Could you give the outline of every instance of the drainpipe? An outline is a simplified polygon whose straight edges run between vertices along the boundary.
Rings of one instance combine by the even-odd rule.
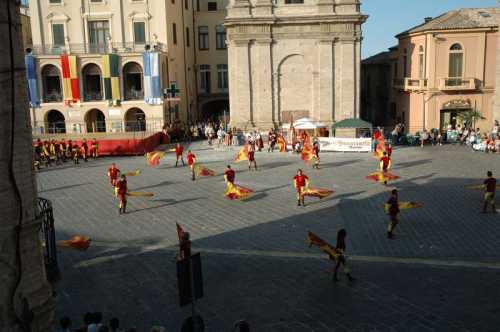
[[[187,81],[188,75],[187,67],[186,54],[186,39],[185,28],[186,30],[184,15],[184,1],[180,0],[182,1],[179,1],[181,8],[181,16],[183,25],[182,26],[183,45],[183,50],[184,72],[185,76],[184,79],[187,108],[186,110],[187,112],[187,124],[189,124],[190,118],[190,104],[188,86],[188,79]]]

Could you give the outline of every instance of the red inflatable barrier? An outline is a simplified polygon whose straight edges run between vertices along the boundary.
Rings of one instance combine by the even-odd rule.
[[[169,143],[161,140],[164,135],[160,132],[148,137],[140,139],[136,138],[106,139],[99,139],[97,140],[99,147],[99,156],[108,156],[131,155],[141,155],[154,150],[159,145],[163,143]],[[76,144],[81,147],[82,145],[83,139],[79,139],[77,140],[72,140],[72,144]],[[92,138],[88,138],[87,143],[90,151],[92,148]]]

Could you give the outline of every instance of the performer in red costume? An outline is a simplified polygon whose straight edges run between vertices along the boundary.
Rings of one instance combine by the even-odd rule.
[[[182,161],[183,166],[185,166],[185,163],[183,159],[183,148],[178,142],[175,149],[176,157],[176,162],[175,167],[177,167],[179,159]]]
[[[296,188],[297,194],[297,198],[298,204],[296,205],[301,206],[299,205],[305,206],[304,197],[303,193],[306,188],[307,187],[309,178],[304,174],[303,173],[301,169],[299,169],[293,179],[294,179],[294,187]]]
[[[119,205],[119,213],[121,214],[125,214],[126,212],[127,198],[127,190],[128,192],[126,176],[122,174],[116,184],[117,190],[117,195],[120,202]]]
[[[192,177],[192,181],[195,181],[195,172],[194,165],[196,161],[196,157],[189,149],[187,156],[187,161],[189,168],[190,168]]]

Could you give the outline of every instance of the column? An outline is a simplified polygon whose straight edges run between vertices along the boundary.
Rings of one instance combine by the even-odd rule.
[[[357,38],[356,40],[355,49],[355,71],[356,69],[355,76],[356,83],[355,88],[356,86],[355,95],[355,113],[354,117],[356,118],[360,118],[361,113],[360,112],[360,106],[361,86],[360,87],[361,81],[361,38]]]
[[[273,106],[273,86],[271,49],[272,39],[266,39],[256,39],[255,50],[257,61],[256,66],[257,70],[255,79],[257,83],[255,92],[257,109],[256,110],[257,125],[259,128],[267,130],[275,125],[275,120]]]
[[[251,96],[252,83],[250,73],[249,40],[232,40],[228,48],[228,67],[230,75],[229,80],[230,90],[229,88],[230,110],[230,123],[231,127],[246,128],[253,127],[252,101]]]
[[[334,64],[333,39],[327,39],[318,41],[318,54],[319,78],[318,99],[318,109],[314,112],[315,118],[319,119],[320,122],[323,122],[328,125],[332,124],[334,117]]]
[[[356,114],[356,78],[355,47],[355,38],[344,38],[340,40],[340,62],[338,66],[340,78],[339,85],[339,107],[341,108],[336,110],[335,119],[337,121],[349,118],[353,118]]]

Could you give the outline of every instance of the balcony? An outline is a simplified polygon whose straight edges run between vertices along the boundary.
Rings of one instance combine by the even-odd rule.
[[[27,47],[31,48],[34,55],[51,55],[74,54],[97,54],[120,53],[141,53],[145,51],[145,44],[138,44],[131,42],[126,43],[116,42],[109,44],[74,44],[60,45],[60,46],[48,44],[49,45],[32,45]],[[166,44],[161,43],[157,43],[154,45],[151,44],[151,49],[161,52],[166,52],[167,48]]]
[[[439,89],[443,91],[458,91],[471,90],[475,90],[479,88],[480,81],[473,78],[440,78],[439,81]]]
[[[427,89],[427,79],[397,78],[393,79],[393,84],[394,88],[406,91],[419,91]]]

